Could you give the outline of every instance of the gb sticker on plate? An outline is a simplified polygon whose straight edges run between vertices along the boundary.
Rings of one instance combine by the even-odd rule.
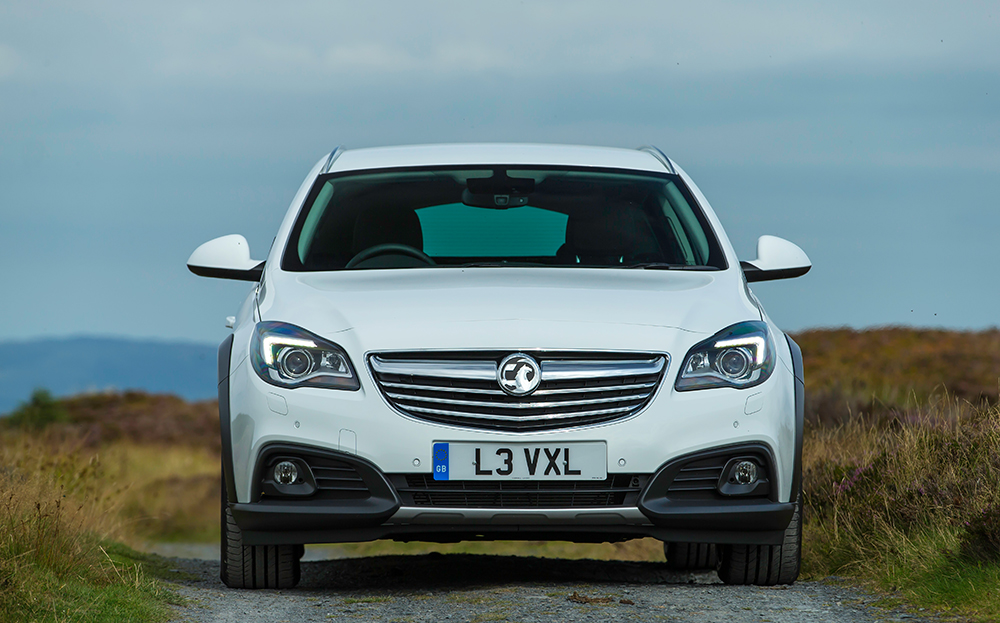
[[[433,472],[434,480],[449,480],[449,444],[446,442],[433,443],[432,449],[433,463]]]

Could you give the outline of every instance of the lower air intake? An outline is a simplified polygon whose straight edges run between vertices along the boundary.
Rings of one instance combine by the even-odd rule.
[[[549,508],[593,508],[627,506],[635,505],[640,491],[648,479],[648,475],[616,474],[602,481],[435,481],[431,475],[418,474],[390,475],[390,481],[396,489],[404,506],[451,508],[499,508],[522,509]]]

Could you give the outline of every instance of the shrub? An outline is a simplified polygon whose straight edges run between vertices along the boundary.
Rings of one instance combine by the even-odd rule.
[[[993,504],[983,509],[964,523],[965,530],[960,540],[960,551],[963,556],[976,561],[993,562],[1000,561],[1000,506]]]
[[[11,413],[6,420],[7,425],[14,427],[35,430],[41,430],[54,423],[63,423],[68,421],[68,415],[62,404],[58,401],[45,389],[39,389],[34,390],[29,401],[20,405],[18,409]]]
[[[951,398],[940,399],[928,406],[875,423],[856,421],[836,427],[810,430],[806,444],[811,448],[804,469],[807,567],[815,574],[856,574],[873,577],[906,559],[914,541],[928,538],[944,547],[958,539],[964,555],[982,560],[1000,559],[1000,409],[975,408]]]

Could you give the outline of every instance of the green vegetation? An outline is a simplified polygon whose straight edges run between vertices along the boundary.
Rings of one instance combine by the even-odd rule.
[[[804,473],[806,512],[804,569],[812,576],[838,575],[857,578],[898,595],[906,602],[984,620],[1000,619],[1000,409],[972,406],[952,398],[943,398],[926,405],[871,422],[858,418],[840,426],[810,430],[807,442]]]
[[[44,389],[36,389],[28,402],[23,404],[16,410],[10,414],[6,421],[7,425],[12,427],[37,431],[45,428],[51,424],[68,422],[68,414],[62,404],[51,396],[50,392]]]
[[[66,489],[45,478],[15,470],[7,470],[0,479],[0,621],[157,621],[169,618],[166,604],[177,600],[168,590],[147,575],[143,564],[148,558],[108,539],[114,535],[116,527],[105,523],[103,517],[65,494]]]
[[[834,575],[857,579],[890,595],[890,603],[905,603],[975,620],[1000,620],[1000,410],[996,407],[1000,375],[1000,331],[952,332],[894,328],[868,331],[812,331],[796,336],[804,352],[808,398],[804,451],[805,487],[804,574],[816,578]]]
[[[154,621],[170,619],[167,604],[177,601],[172,591],[156,579],[171,577],[158,557],[138,553],[122,543],[139,546],[147,539],[164,540],[181,534],[185,538],[208,531],[202,538],[217,536],[218,527],[205,516],[217,517],[219,457],[210,444],[200,440],[197,445],[176,445],[157,438],[157,433],[135,427],[133,422],[115,422],[112,416],[143,409],[153,412],[135,419],[158,417],[166,421],[157,427],[173,436],[177,421],[165,406],[181,405],[180,414],[198,412],[197,405],[188,405],[175,398],[128,394],[87,396],[57,401],[45,392],[36,391],[30,402],[2,421],[0,436],[0,621]]]

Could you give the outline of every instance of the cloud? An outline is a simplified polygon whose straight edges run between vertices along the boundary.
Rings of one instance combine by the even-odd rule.
[[[14,76],[21,64],[20,58],[16,51],[11,47],[0,43],[0,80]]]
[[[934,4],[884,3],[862,5],[722,2],[675,5],[659,2],[632,2],[616,6],[594,0],[522,3],[414,2],[332,3],[325,1],[277,5],[261,2],[165,5],[111,1],[82,8],[21,10],[0,27],[0,35],[30,58],[51,58],[53,69],[35,74],[36,79],[108,83],[125,76],[137,83],[180,85],[193,83],[312,90],[319,81],[340,80],[346,87],[392,77],[404,81],[463,77],[488,71],[509,79],[579,75],[600,76],[635,68],[669,72],[674,76],[769,74],[823,63],[877,73],[886,69],[1000,68],[1000,39],[994,36],[1000,16],[988,5],[959,4],[940,12]]]

